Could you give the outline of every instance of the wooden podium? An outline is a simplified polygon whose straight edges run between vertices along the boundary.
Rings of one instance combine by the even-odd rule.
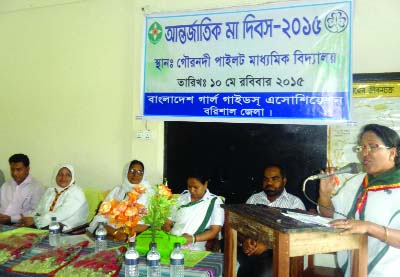
[[[367,276],[367,236],[358,234],[348,235],[340,235],[340,230],[320,226],[313,224],[307,224],[293,219],[282,214],[284,209],[271,208],[263,205],[235,204],[231,205],[221,205],[225,210],[225,240],[224,263],[224,277],[236,277],[237,241],[237,231],[245,236],[265,243],[273,249],[273,268],[274,276],[285,277],[303,276],[303,256],[324,253],[334,252],[344,250],[353,250],[352,261],[352,277],[358,277]]]

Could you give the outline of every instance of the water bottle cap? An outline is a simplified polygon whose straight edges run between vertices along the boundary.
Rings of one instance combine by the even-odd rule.
[[[154,248],[152,247],[156,248],[157,246],[156,242],[151,242],[150,244],[150,248]]]
[[[129,247],[135,247],[135,243],[136,245],[135,241],[129,241]]]
[[[179,247],[180,249],[180,245],[181,246],[179,242],[175,242],[174,244],[174,248],[175,248]]]
[[[56,217],[51,217],[52,222],[53,221],[56,221]]]

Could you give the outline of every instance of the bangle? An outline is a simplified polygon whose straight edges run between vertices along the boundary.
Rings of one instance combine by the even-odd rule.
[[[115,237],[116,235],[119,231],[119,229],[117,229],[112,233],[112,237]]]
[[[388,241],[389,231],[387,227],[383,226],[385,232],[384,237],[384,238],[383,242],[387,243]]]
[[[195,234],[194,236],[192,233],[192,244],[194,245],[196,242]]]

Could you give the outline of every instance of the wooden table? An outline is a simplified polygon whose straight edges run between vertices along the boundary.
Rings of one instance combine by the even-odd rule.
[[[367,236],[358,234],[348,235],[340,235],[338,230],[317,225],[303,223],[283,215],[282,213],[283,209],[272,208],[262,205],[235,204],[231,205],[223,205],[225,212],[225,240],[224,273],[225,277],[236,277],[237,239],[238,232],[245,236],[265,243],[273,249],[273,268],[274,276],[289,276],[293,277],[298,276],[302,276],[303,268],[303,256],[319,253],[326,253],[344,250],[353,250],[352,261],[352,277],[358,277],[367,276]]]

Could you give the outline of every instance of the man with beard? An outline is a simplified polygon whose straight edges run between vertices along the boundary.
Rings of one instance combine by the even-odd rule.
[[[299,198],[286,192],[285,187],[287,181],[285,171],[281,166],[275,165],[265,166],[262,187],[263,191],[252,195],[246,202],[246,204],[263,204],[272,207],[299,209],[305,210],[305,206]],[[272,276],[272,250],[267,247],[264,243],[248,238],[239,238],[242,242],[242,247],[238,251],[238,260],[240,265],[237,276],[239,277],[244,276]]]

